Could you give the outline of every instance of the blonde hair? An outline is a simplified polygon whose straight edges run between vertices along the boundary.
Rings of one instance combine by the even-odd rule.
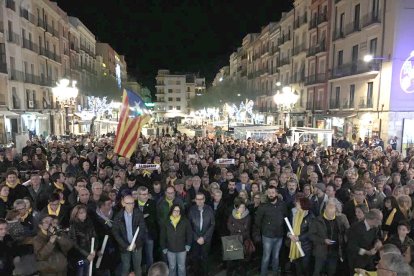
[[[78,217],[77,217],[80,211],[83,210],[87,213],[87,209],[86,205],[80,204],[78,205],[76,205],[73,209],[71,213],[70,220],[70,222],[79,222],[79,221]]]

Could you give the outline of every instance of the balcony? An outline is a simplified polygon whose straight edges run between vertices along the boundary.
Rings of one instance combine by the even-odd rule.
[[[14,11],[16,11],[16,6],[15,1],[11,0],[6,0],[6,8],[10,9]]]
[[[43,19],[39,18],[37,20],[37,26],[45,30],[46,30],[46,25]]]
[[[320,74],[315,74],[307,76],[305,79],[305,85],[312,85],[326,82],[327,78],[326,77],[326,73],[318,73]]]
[[[32,74],[24,74],[24,82],[27,83],[35,84],[39,84],[39,77]]]
[[[63,52],[64,55],[69,56],[69,51],[66,47]]]
[[[335,29],[333,35],[333,41],[340,39],[345,38],[345,33],[343,29],[339,28],[340,29]]]
[[[13,32],[11,32],[9,31],[7,38],[8,42],[14,43],[15,44],[20,45],[20,36],[17,34]]]
[[[292,75],[290,83],[300,83],[304,81],[305,79],[305,75],[304,71],[297,73],[293,75]]]
[[[339,109],[340,107],[340,99],[330,99],[330,103],[329,108],[332,109]]]
[[[54,30],[54,27],[50,25],[45,22],[44,24],[45,26],[45,30],[54,36],[56,37],[60,36],[58,34],[58,32],[55,28]]]
[[[370,12],[363,16],[362,19],[362,27],[364,28],[369,26],[373,24],[381,23],[380,17],[381,11],[377,11],[379,12]]]
[[[361,26],[360,22],[352,22],[348,24],[347,24],[345,28],[345,36],[347,36],[351,34],[356,32],[360,32],[361,30]]]
[[[278,53],[278,47],[276,46],[272,46],[274,47],[270,47],[269,50],[269,54],[271,54],[271,55],[276,53],[277,51]]]
[[[21,8],[20,9],[20,17],[24,18],[28,21],[35,25],[36,25],[36,19],[34,15],[30,13],[27,9]]]
[[[304,13],[302,16],[298,16],[294,22],[294,29],[296,29],[307,23],[307,13]]]
[[[324,13],[319,14],[317,18],[317,24],[319,25],[325,22],[328,22],[328,17],[327,13],[323,12]]]
[[[373,103],[372,98],[368,98],[362,97],[360,99],[359,106],[358,104],[359,109],[366,109],[373,108]]]
[[[332,71],[331,79],[332,77],[332,79],[344,77],[354,75],[360,74],[372,71],[378,71],[379,69],[379,65],[378,61],[373,61],[369,63],[367,63],[363,61],[359,61],[355,63],[344,64],[340,66],[335,67]]]
[[[278,40],[278,44],[279,46],[282,45],[288,41],[292,40],[291,39],[291,37],[290,33],[286,34],[285,34],[281,36]]]
[[[23,82],[24,80],[24,73],[21,71],[17,71],[19,70],[12,69],[10,72],[9,79],[15,81],[19,81]]]
[[[354,109],[355,107],[354,101],[346,101],[342,104],[342,108],[345,109]]]
[[[314,17],[310,20],[309,25],[308,31],[309,30],[311,30],[317,27],[318,23],[318,17]]]
[[[3,33],[4,35],[4,25],[3,21],[0,21],[0,33]]]
[[[79,53],[79,47],[78,46],[73,44],[72,42],[70,45],[70,50],[72,50],[78,53]]]
[[[42,47],[38,48],[40,49],[39,54],[48,58],[56,62],[61,63],[61,59],[60,55],[57,55],[57,54],[50,51]]]
[[[46,77],[42,75],[39,79],[39,84],[42,86],[52,87],[56,86],[56,81],[54,81],[50,78],[46,78]]]
[[[301,53],[301,52],[305,52],[306,50],[306,45],[307,44],[303,43],[299,45],[298,44],[295,48],[294,46],[293,53],[294,57],[295,56]]]
[[[24,38],[23,39],[23,43],[22,47],[24,48],[32,51],[38,53],[39,51],[38,45]]]
[[[335,4],[336,4],[342,1],[343,0],[335,0]]]
[[[8,73],[7,64],[8,63],[0,63],[0,73],[8,74],[6,73]]]
[[[279,60],[279,66],[282,66],[290,64],[290,58],[288,57],[289,58],[284,58]]]
[[[326,52],[326,43],[324,39],[323,41],[315,45],[311,46],[308,50],[307,57],[316,55],[317,54],[322,52]]]
[[[325,109],[322,102],[316,101],[314,105],[314,110],[323,110]]]
[[[313,101],[307,101],[306,104],[306,110],[313,110]]]

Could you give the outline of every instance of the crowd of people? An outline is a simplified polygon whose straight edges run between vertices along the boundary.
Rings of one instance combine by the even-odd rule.
[[[94,275],[150,275],[150,267],[155,262],[162,261],[168,264],[169,275],[211,275],[219,267],[226,270],[228,275],[246,275],[248,271],[259,267],[259,275],[351,275],[375,271],[380,275],[412,275],[414,226],[412,201],[414,196],[414,149],[405,157],[391,147],[385,150],[362,143],[353,145],[349,143],[336,148],[297,144],[291,146],[276,142],[262,142],[221,137],[212,139],[197,137],[159,135],[151,137],[140,137],[136,151],[130,159],[119,156],[113,152],[114,137],[72,137],[66,141],[33,137],[21,151],[11,148],[0,151],[0,173],[3,179],[0,185],[0,275],[89,275],[90,266]],[[244,248],[244,258],[222,261],[227,252],[222,247],[222,237],[240,235]],[[229,159],[230,162],[218,163],[217,159]],[[136,166],[136,164],[152,164],[155,166]],[[286,217],[289,221],[292,229],[287,228]]]

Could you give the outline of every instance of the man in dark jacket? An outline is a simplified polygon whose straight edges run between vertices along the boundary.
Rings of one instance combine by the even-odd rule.
[[[215,225],[214,211],[211,208],[211,207],[205,204],[206,197],[202,192],[197,193],[195,198],[196,204],[191,207],[189,211],[189,218],[191,225],[193,233],[193,239],[194,239],[192,248],[193,252],[193,263],[196,269],[195,275],[199,275],[208,276],[208,256],[209,250],[211,243]]]
[[[157,216],[159,224],[160,225],[164,224],[167,220],[168,218],[168,214],[172,205],[174,204],[178,204],[182,207],[184,208],[184,204],[183,203],[180,199],[176,197],[176,195],[174,187],[170,186],[166,189],[165,195],[159,202],[157,206]]]
[[[0,271],[0,275],[12,275],[14,265],[13,264],[14,251],[15,245],[14,247],[14,242],[11,236],[7,234],[7,221],[3,219],[0,219]]]
[[[365,220],[358,222],[351,226],[348,233],[348,240],[347,253],[350,272],[353,272],[355,268],[359,268],[370,271],[376,270],[375,269],[373,261],[378,250],[382,245],[379,240],[380,234],[379,226],[381,225],[383,216],[380,210],[376,209],[371,209],[365,216]]]
[[[142,253],[142,247],[147,235],[147,231],[143,214],[138,208],[134,208],[135,206],[134,198],[130,195],[126,195],[122,200],[123,209],[115,216],[112,230],[114,237],[118,244],[119,250],[121,254],[122,271],[121,275],[124,276],[129,275],[131,260],[133,257],[133,266],[135,275],[140,276],[142,275],[141,267]],[[139,226],[139,232],[134,244],[131,245],[135,233]]]
[[[19,183],[19,180],[17,175],[15,171],[8,171],[6,174],[6,181],[5,183],[9,188],[8,202],[13,202],[17,199],[22,199],[26,197],[30,199],[31,199],[31,196],[29,191],[27,187]]]
[[[272,269],[274,273],[277,273],[279,265],[279,253],[282,245],[283,237],[285,233],[284,228],[284,219],[287,215],[287,208],[284,202],[278,199],[278,195],[277,188],[273,186],[269,186],[267,190],[268,203],[260,205],[257,211],[255,219],[256,229],[259,229],[262,237],[263,249],[263,253],[261,265],[261,276],[266,276],[271,255],[273,252],[272,261]]]
[[[147,238],[145,242],[145,255],[146,265],[148,268],[152,265],[153,261],[154,241],[158,240],[157,234],[158,232],[156,204],[152,199],[149,199],[149,189],[145,186],[139,186],[137,190],[138,194],[138,206],[142,213],[144,217],[146,226],[148,230],[148,234]]]

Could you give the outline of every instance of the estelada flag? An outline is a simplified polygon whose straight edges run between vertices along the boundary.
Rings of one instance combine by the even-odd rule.
[[[119,114],[119,120],[115,140],[114,152],[124,157],[130,158],[133,153],[136,149],[141,130],[144,125],[149,121],[150,117],[148,110],[145,106],[145,104],[141,97],[136,94],[132,91],[124,90],[123,94],[123,98]]]

